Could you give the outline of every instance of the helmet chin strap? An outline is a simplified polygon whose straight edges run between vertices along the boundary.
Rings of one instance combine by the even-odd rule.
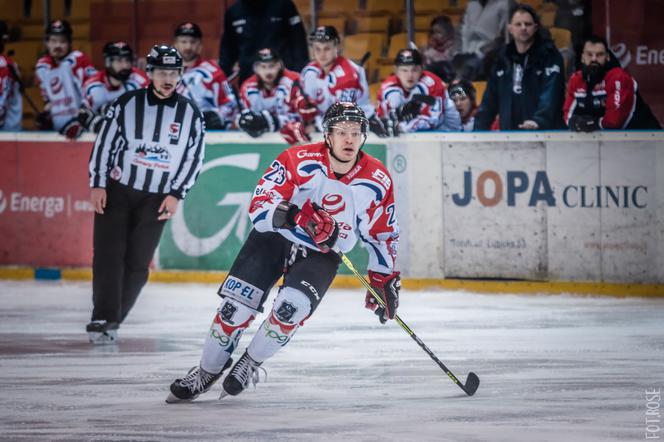
[[[350,160],[343,160],[336,156],[332,148],[331,143],[329,139],[329,133],[326,133],[324,138],[330,154],[333,158],[341,163],[345,163],[344,164],[352,162],[356,162],[359,155],[359,153],[362,149],[365,143],[367,138],[367,134],[363,132],[363,140],[358,151],[358,154],[354,159]]]

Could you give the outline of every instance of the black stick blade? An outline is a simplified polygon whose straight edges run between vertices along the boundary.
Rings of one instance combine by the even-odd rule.
[[[475,373],[471,372],[468,375],[467,380],[464,387],[464,391],[470,396],[474,395],[479,386],[480,382],[479,378]]]

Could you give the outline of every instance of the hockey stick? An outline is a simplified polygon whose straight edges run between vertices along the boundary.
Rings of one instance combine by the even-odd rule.
[[[23,96],[35,114],[36,115],[40,113],[35,104],[29,95],[25,91],[26,87],[15,68],[13,64],[9,63],[8,62],[7,66],[14,81],[16,81],[19,87],[19,91]],[[9,58],[14,55],[14,51],[9,49],[8,54]]]
[[[394,319],[410,336],[431,358],[447,375],[451,380],[465,392],[468,396],[472,396],[476,391],[479,386],[480,381],[477,375],[472,372],[468,374],[465,385],[453,374],[402,320],[397,314]],[[385,303],[369,283],[356,269],[348,257],[340,251],[338,253],[346,267],[361,281],[364,286],[374,297],[381,306],[385,308]]]

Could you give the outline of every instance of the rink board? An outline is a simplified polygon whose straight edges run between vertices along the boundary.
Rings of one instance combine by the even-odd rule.
[[[386,141],[370,137],[367,150],[384,160],[393,175],[401,230],[399,265],[404,276],[417,279],[480,278],[638,283],[663,283],[664,264],[664,134],[647,132],[586,134],[542,133],[415,134]],[[67,142],[55,134],[0,133],[0,266],[90,267],[92,251],[92,208],[88,201],[87,166],[92,139],[89,135],[77,142]],[[253,139],[238,133],[213,133],[206,135],[207,153],[203,172],[175,219],[168,224],[154,264],[161,269],[227,270],[251,227],[245,211],[256,181],[273,158],[285,147],[277,135]],[[361,269],[366,264],[366,252],[358,247],[351,257]]]

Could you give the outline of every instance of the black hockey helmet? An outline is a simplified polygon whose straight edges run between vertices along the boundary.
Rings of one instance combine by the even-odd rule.
[[[336,102],[329,107],[324,116],[323,123],[324,132],[329,133],[332,127],[337,123],[347,121],[361,123],[361,131],[366,134],[369,124],[368,120],[364,112],[356,103],[348,102]]]
[[[146,71],[149,72],[156,68],[165,69],[176,69],[181,70],[183,65],[182,57],[174,47],[164,44],[163,44],[153,46],[153,47],[147,56],[147,62]]]
[[[133,51],[129,45],[125,42],[121,41],[117,41],[113,42],[109,42],[104,46],[103,51],[103,55],[105,59],[109,59],[115,57],[126,57],[133,61]]]
[[[278,52],[273,49],[269,48],[263,48],[258,50],[254,58],[254,63],[265,62],[281,61],[281,57]]]
[[[73,32],[70,24],[67,20],[55,19],[50,22],[46,28],[45,33],[45,39],[52,35],[59,35],[66,36],[67,40],[71,42]]]
[[[333,42],[336,44],[340,44],[340,37],[335,27],[333,26],[319,26],[310,34],[309,39],[309,43],[318,42]]]
[[[472,83],[464,78],[459,80],[455,80],[450,86],[448,90],[448,93],[451,99],[453,99],[458,96],[463,98],[467,96],[474,105],[476,102],[476,91]]]
[[[191,22],[184,22],[179,25],[176,29],[174,35],[175,37],[182,36],[189,36],[198,39],[202,39],[203,35],[201,28],[195,23]]]
[[[395,58],[394,64],[397,66],[404,65],[423,65],[423,59],[420,53],[417,49],[401,49],[397,54]]]

